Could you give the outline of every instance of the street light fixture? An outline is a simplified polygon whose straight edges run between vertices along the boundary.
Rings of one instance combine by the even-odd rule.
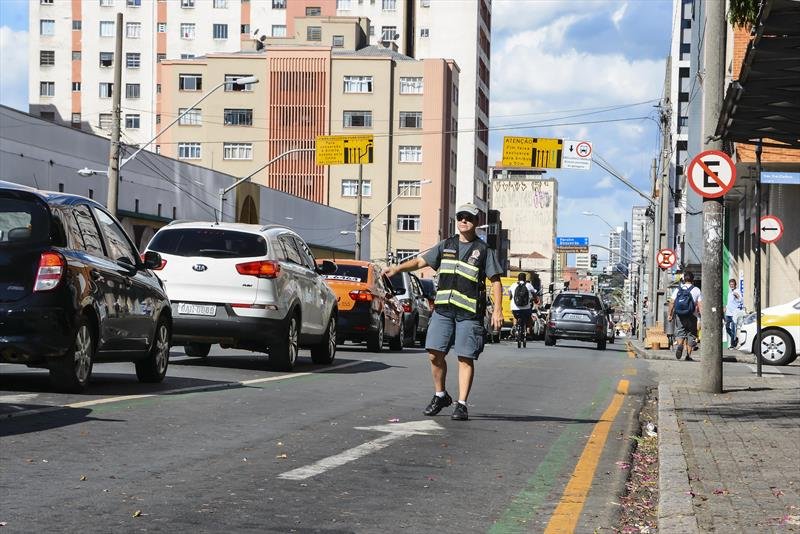
[[[103,174],[108,175],[108,170],[100,170],[90,169],[87,167],[78,170],[77,173],[82,176],[87,177],[92,176],[98,174]]]
[[[593,216],[597,217],[603,221],[612,231],[616,231],[616,228],[611,225],[608,221],[598,214],[595,213],[590,211],[581,211],[582,215],[587,216]]]

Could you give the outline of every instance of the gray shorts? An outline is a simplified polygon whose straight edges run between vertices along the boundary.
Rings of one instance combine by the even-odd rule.
[[[458,321],[454,318],[448,318],[434,311],[431,317],[428,328],[425,346],[427,350],[439,351],[447,354],[453,347],[458,357],[477,359],[484,347],[484,326],[479,320],[462,320]]]
[[[687,316],[676,316],[675,327],[675,331],[674,335],[675,339],[685,339],[692,345],[694,345],[696,341],[698,332],[698,319],[694,314]]]

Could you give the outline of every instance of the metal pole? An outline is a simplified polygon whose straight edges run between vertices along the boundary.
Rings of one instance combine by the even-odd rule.
[[[722,304],[722,257],[724,226],[724,209],[722,198],[703,200],[703,226],[702,287],[703,296],[700,313],[702,326],[701,359],[701,390],[711,393],[723,393],[722,330],[724,311]],[[727,27],[725,12],[726,2],[705,2],[706,16],[704,42],[704,64],[705,70],[703,102],[704,116],[704,149],[722,150],[722,141],[712,141],[724,99],[725,71],[725,46]]]
[[[116,34],[114,64],[114,82],[112,88],[113,103],[112,112],[112,132],[109,156],[107,202],[107,209],[116,218],[118,204],[120,139],[121,125],[120,127],[121,115],[122,70],[122,63],[123,13],[117,13],[116,20]]]
[[[655,284],[656,286],[656,273],[659,268],[657,264],[657,255],[658,249],[657,236],[658,216],[657,203],[651,204],[653,219],[650,223],[650,248],[648,262],[650,270],[648,274],[648,298],[649,302],[648,311],[648,324],[655,326],[655,322],[656,315],[654,312],[656,297]],[[657,163],[654,157],[651,167],[651,176],[654,187],[657,181]]]
[[[762,141],[760,138],[755,151],[756,161],[755,204],[756,218],[755,237],[756,248],[755,263],[754,299],[756,318],[756,334],[753,346],[756,360],[757,376],[762,377],[761,344],[761,252],[762,247],[761,240],[761,169]],[[745,229],[746,233],[750,229]]]
[[[359,165],[357,199],[356,228],[356,234],[355,255],[357,260],[361,260],[362,238],[362,205],[363,197],[362,193],[363,173],[363,164],[359,163]]]

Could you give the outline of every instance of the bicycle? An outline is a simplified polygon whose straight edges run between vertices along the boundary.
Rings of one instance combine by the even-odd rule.
[[[526,348],[526,326],[523,322],[522,318],[518,318],[516,322],[514,334],[517,342],[517,348]]]

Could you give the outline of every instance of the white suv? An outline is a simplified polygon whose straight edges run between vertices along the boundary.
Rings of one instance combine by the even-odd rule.
[[[164,284],[173,309],[173,344],[185,346],[186,355],[201,357],[208,356],[211,344],[218,343],[224,347],[269,352],[270,365],[279,370],[293,370],[300,347],[309,347],[314,363],[329,364],[334,360],[336,345],[337,300],[321,275],[335,273],[336,265],[328,260],[318,267],[308,246],[296,233],[286,227],[230,223],[194,222],[173,222],[159,230],[146,248],[161,254],[162,264],[155,271]]]

